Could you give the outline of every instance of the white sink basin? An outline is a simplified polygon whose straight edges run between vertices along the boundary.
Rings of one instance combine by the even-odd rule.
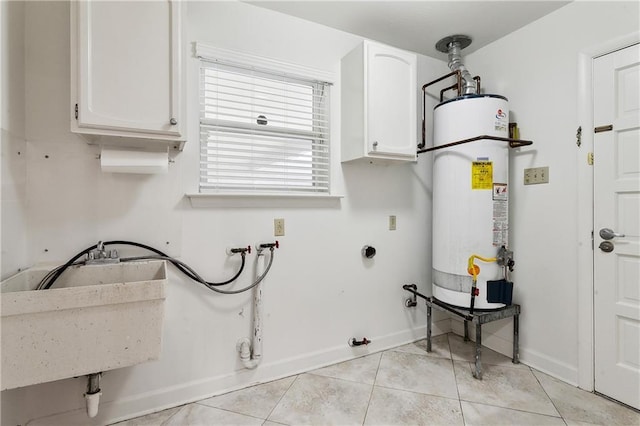
[[[0,389],[4,390],[120,368],[159,358],[164,310],[164,288],[167,278],[166,261],[151,261],[70,267],[49,290],[35,290],[38,283],[49,271],[45,268],[33,268],[19,273],[1,283],[1,370]]]

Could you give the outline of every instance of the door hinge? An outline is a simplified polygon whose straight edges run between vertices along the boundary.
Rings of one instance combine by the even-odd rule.
[[[599,126],[594,128],[594,133],[597,133],[609,131],[613,130],[613,125],[609,124],[611,125],[607,125]]]
[[[594,249],[594,232],[592,229],[591,234],[591,246],[593,252]]]
[[[78,109],[78,105],[76,102],[75,107],[75,118],[77,121],[78,117],[78,113],[79,107]]]
[[[576,144],[579,148],[581,146],[582,126],[579,126],[576,133]]]
[[[587,156],[587,161],[588,165],[594,165],[594,154],[593,152],[589,152]]]

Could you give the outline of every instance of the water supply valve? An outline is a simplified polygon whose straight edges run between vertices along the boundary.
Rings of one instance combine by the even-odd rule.
[[[258,245],[257,246],[257,255],[259,256],[261,255],[263,250],[268,249],[273,253],[275,249],[279,248],[279,240],[278,242],[277,240],[272,243],[262,243]]]
[[[353,347],[365,345],[367,345],[372,342],[365,337],[361,340],[359,341],[354,338],[350,339],[348,343],[350,345],[349,346]]]
[[[251,254],[251,246],[246,246],[248,247],[234,248],[229,249],[229,254],[233,254],[240,253],[243,255],[247,253],[250,254]]]
[[[260,244],[258,248],[260,249],[273,248],[275,247],[276,249],[279,248],[279,241],[276,240],[275,242],[271,243],[264,243]]]

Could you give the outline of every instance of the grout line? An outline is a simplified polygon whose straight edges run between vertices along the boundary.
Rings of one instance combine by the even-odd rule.
[[[458,397],[458,401],[463,422],[463,424],[466,424],[464,413],[461,402],[462,402],[460,395],[460,392],[458,384],[458,379],[456,373],[455,366],[455,362],[453,358],[453,353],[451,347],[451,345],[449,339],[449,334],[447,334],[447,345],[448,345],[451,362],[452,367],[454,376],[454,380],[456,385],[456,389]]]
[[[378,388],[413,394],[418,395],[444,399],[454,401],[459,401],[459,398],[445,396],[432,393],[419,392],[414,390],[409,390],[400,388],[396,388],[387,386],[383,386],[377,385],[376,387]]]
[[[566,420],[565,420],[560,411],[556,405],[555,401],[552,399],[543,385],[540,381],[536,374],[533,372],[531,368],[529,368],[529,370],[544,393],[549,400],[560,417],[567,424]]]
[[[362,422],[363,426],[366,421],[367,415],[368,415],[373,393],[376,387],[377,376],[380,369],[381,362],[385,352],[386,352],[388,351],[384,351],[384,352],[382,352],[378,362],[378,365],[376,369],[376,372],[368,401],[367,406],[365,413],[365,416]]]
[[[185,404],[181,406],[178,406],[179,408],[165,420],[162,422],[160,426],[166,425],[169,420],[175,416],[178,412],[183,411],[181,410],[189,404]],[[157,413],[152,413],[147,415],[148,416]],[[145,417],[147,416],[143,416],[141,417]],[[171,409],[170,407],[169,410]],[[133,420],[135,419],[130,419]]]
[[[531,414],[548,417],[556,419],[561,419],[566,422],[561,415],[553,415],[541,413],[533,411],[527,411],[527,410],[508,407],[480,402],[468,400],[461,399],[461,401],[476,405],[480,405],[492,407],[501,409],[514,411],[523,413],[527,414]]]
[[[293,386],[300,376],[301,375],[296,375],[294,379],[291,383],[289,387],[283,393],[276,403],[270,411],[264,420],[268,422],[269,418],[272,414],[275,409],[280,403],[285,396]]]
[[[215,407],[204,404],[202,404],[198,402],[195,402],[188,405],[199,405],[203,407],[205,407],[209,409],[222,411],[235,414],[238,415],[255,419],[262,420],[263,422],[267,420],[253,415],[252,415],[235,411],[232,410],[227,408]]]

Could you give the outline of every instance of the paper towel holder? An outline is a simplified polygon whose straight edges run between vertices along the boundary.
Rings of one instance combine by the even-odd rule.
[[[98,157],[100,161],[101,171],[105,173],[149,174],[163,174],[168,172],[168,164],[174,161],[169,157],[169,150],[166,146],[163,150],[147,150],[133,149],[109,146],[101,146],[101,151]]]

